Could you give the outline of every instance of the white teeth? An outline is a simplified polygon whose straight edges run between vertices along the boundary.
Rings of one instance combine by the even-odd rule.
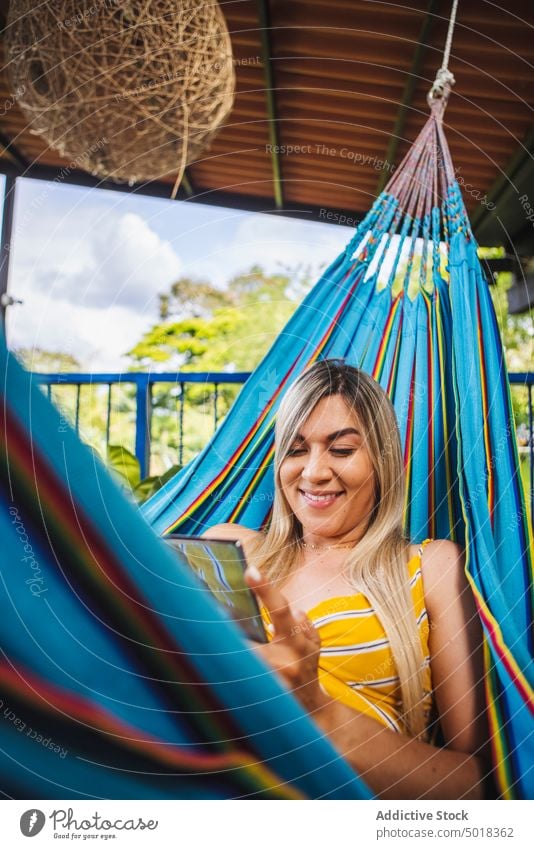
[[[321,501],[330,500],[336,496],[334,493],[322,495],[312,494],[313,493],[304,492],[304,495],[311,500],[316,501]]]

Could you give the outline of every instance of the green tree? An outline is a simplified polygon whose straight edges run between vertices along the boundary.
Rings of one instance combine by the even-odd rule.
[[[534,317],[532,309],[521,314],[511,315],[508,309],[508,291],[514,281],[511,272],[502,272],[496,276],[495,282],[490,289],[505,353],[505,358],[508,371],[513,372],[532,371],[534,340]],[[530,479],[529,451],[526,446],[529,430],[528,391],[526,386],[512,385],[511,390],[512,403],[519,444],[520,467],[526,502],[529,503]]]
[[[160,315],[163,319],[148,331],[129,353],[132,369],[137,370],[163,366],[165,370],[252,370],[266,352],[296,307],[297,303],[292,291],[295,276],[302,278],[304,274],[267,274],[258,266],[253,266],[247,273],[238,275],[229,281],[227,289],[223,292],[204,282],[200,282],[198,293],[194,293],[194,282],[188,279],[181,279],[171,287],[170,292],[160,296]]]
[[[24,367],[29,371],[41,373],[78,372],[82,370],[79,362],[73,355],[59,351],[48,351],[38,348],[21,348],[14,351],[15,354]]]
[[[169,292],[160,296],[160,321],[149,330],[129,353],[132,370],[195,371],[252,371],[267,351],[294,311],[301,296],[310,286],[310,272],[300,268],[288,273],[267,274],[260,266],[253,266],[250,270],[231,279],[223,292],[205,281],[196,282],[184,277],[171,286]],[[154,389],[152,431],[154,444],[158,444],[161,456],[154,466],[157,474],[180,459],[179,433],[180,411],[183,404],[185,429],[182,459],[187,460],[201,449],[211,435],[214,418],[215,397],[212,387],[192,384],[185,389],[183,397],[179,386],[159,385]],[[216,403],[219,417],[224,417],[240,388],[230,384],[219,389]]]
[[[509,371],[527,371],[532,369],[534,341],[534,318],[532,310],[516,315],[511,315],[508,310],[508,300],[507,293],[513,282],[512,274],[508,272],[502,272],[496,276],[495,284],[490,289],[495,309],[498,324],[505,351],[506,363]]]
[[[161,320],[167,320],[174,315],[185,315],[195,317],[209,316],[217,308],[233,305],[233,298],[231,293],[217,288],[207,281],[188,278],[181,278],[171,285],[169,292],[159,294],[159,314]]]

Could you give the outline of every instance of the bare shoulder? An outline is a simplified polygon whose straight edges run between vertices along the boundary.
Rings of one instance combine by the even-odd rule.
[[[463,563],[464,557],[464,553],[462,547],[456,543],[446,539],[439,539],[430,541],[424,548],[422,560],[422,569],[436,567],[436,564],[442,564],[444,568],[447,568],[447,564]]]
[[[262,535],[258,532],[238,524],[232,523],[221,523],[223,524],[214,525],[202,534],[204,538],[238,541],[244,544],[254,541]]]
[[[422,560],[425,564],[438,562],[445,559],[451,560],[463,554],[463,549],[458,544],[446,539],[439,539],[428,542],[424,547]],[[418,556],[421,548],[421,544],[412,544],[409,546],[410,552],[410,557]]]
[[[468,588],[465,572],[465,559],[464,552],[461,546],[449,540],[441,539],[430,542],[425,546],[421,562],[425,600],[426,605],[429,615],[436,614],[454,598],[459,598],[464,590]]]

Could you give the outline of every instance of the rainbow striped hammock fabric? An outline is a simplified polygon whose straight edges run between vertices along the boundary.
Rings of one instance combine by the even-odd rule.
[[[251,651],[238,626],[231,622],[143,519],[136,506],[128,501],[93,452],[81,444],[66,422],[6,349],[0,337],[1,399],[0,484],[1,594],[0,641],[0,790],[4,799],[131,799],[308,798],[353,799],[372,798],[367,788],[324,738],[304,710]]]
[[[429,119],[404,160],[357,229],[344,252],[333,261],[249,379],[229,413],[205,450],[147,503],[144,515],[161,535],[175,530],[195,534],[216,523],[236,521],[257,529],[268,519],[272,493],[273,425],[280,399],[290,383],[316,358],[342,358],[370,373],[388,391],[398,415],[408,484],[404,526],[411,539],[450,538],[466,544],[468,577],[474,593],[485,635],[486,689],[496,771],[500,790],[504,798],[534,798],[534,783],[532,535],[521,485],[507,373],[495,315],[443,131],[444,98],[434,102]]]

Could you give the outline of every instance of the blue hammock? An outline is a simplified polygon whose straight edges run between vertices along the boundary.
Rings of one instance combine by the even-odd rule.
[[[1,788],[5,797],[28,798],[371,798],[367,788],[324,738],[300,706],[250,650],[242,634],[140,516],[138,509],[126,499],[97,458],[85,447],[13,357],[8,354],[2,337],[0,341],[0,417],[3,438],[0,443],[1,618],[0,705]]]
[[[287,386],[317,358],[342,358],[372,375],[386,389],[396,409],[404,451],[407,482],[405,529],[411,540],[446,537],[466,544],[468,577],[475,595],[485,635],[487,700],[492,734],[494,762],[501,792],[507,798],[534,798],[534,705],[532,537],[522,490],[506,366],[488,286],[483,275],[441,124],[446,97],[433,102],[430,118],[392,179],[357,229],[343,253],[335,259],[287,325],[250,379],[205,450],[151,499],[143,512],[157,532],[199,533],[215,523],[236,521],[257,529],[268,521],[273,494],[273,434],[276,412]]]

